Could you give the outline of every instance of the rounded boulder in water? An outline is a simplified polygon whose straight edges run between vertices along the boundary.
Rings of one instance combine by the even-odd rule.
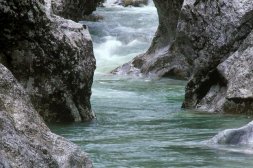
[[[122,5],[126,7],[127,6],[132,6],[139,7],[144,5],[148,5],[148,0],[118,0],[114,3],[117,4]]]

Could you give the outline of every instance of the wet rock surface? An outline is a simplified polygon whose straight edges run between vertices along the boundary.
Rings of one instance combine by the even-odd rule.
[[[159,16],[159,26],[150,48],[146,53],[138,56],[131,61],[116,69],[111,73],[140,76],[157,77],[170,77],[180,79],[189,79],[186,89],[186,95],[183,107],[188,108],[196,108],[207,111],[214,112],[243,113],[251,113],[252,109],[252,89],[249,89],[252,79],[251,67],[252,63],[252,52],[249,42],[252,38],[250,34],[253,27],[253,1],[247,0],[243,1],[237,0],[227,1],[223,0],[215,1],[207,0],[203,1],[187,0],[183,1],[169,0],[166,1],[154,0]]]
[[[35,110],[30,100],[30,97],[8,69],[1,64],[0,65],[0,138],[0,167],[8,168],[9,167],[18,168],[47,167],[54,168],[61,167],[65,168],[74,167],[92,167],[92,164],[85,153],[81,151],[78,147],[65,139],[64,138],[54,134],[49,130],[39,115]]]
[[[115,3],[115,4],[122,5],[126,7],[128,6],[132,6],[139,7],[144,5],[148,5],[148,0],[116,0]]]
[[[52,0],[41,1],[27,0],[23,1],[15,0],[9,1],[5,0],[0,2],[0,13],[1,17],[0,22],[0,63],[4,64],[14,75],[26,90],[31,97],[31,101],[36,109],[46,121],[86,121],[94,118],[90,103],[91,87],[93,80],[93,75],[95,68],[95,60],[93,50],[92,42],[87,28],[82,25],[55,15],[52,13]]]
[[[223,131],[219,133],[211,139],[206,142],[209,144],[220,144],[237,145],[248,145],[253,144],[253,122],[250,122],[250,123],[240,128],[236,129],[228,129]]]
[[[52,0],[52,9],[55,14],[63,17],[67,19],[70,19],[75,21],[79,21],[84,19],[93,12],[100,3],[104,1],[105,0],[79,0],[75,1],[71,0]]]
[[[246,108],[243,111],[236,107],[242,103],[239,101],[230,101],[225,92],[228,81],[227,77],[222,74],[219,66],[225,62],[241,47],[243,47],[245,39],[250,35],[253,27],[253,22],[252,18],[253,14],[253,1],[241,1],[235,0],[233,1],[223,1],[211,2],[207,1],[206,7],[200,2],[192,4],[203,10],[201,18],[203,18],[200,25],[204,24],[205,29],[195,34],[196,38],[192,43],[194,47],[193,51],[197,54],[193,57],[192,64],[192,75],[186,87],[186,94],[184,103],[184,107],[190,108],[194,107],[198,108],[204,104],[208,105],[215,104],[209,111],[216,112],[243,113],[247,113]],[[179,24],[179,27],[186,31],[190,25]],[[209,98],[205,99],[205,97],[214,97],[211,95],[218,95],[212,100]],[[212,7],[214,6],[213,10],[208,10],[208,6]],[[230,109],[225,108],[220,109],[221,106],[226,106]],[[240,99],[244,96],[242,95],[238,97]],[[242,68],[245,65],[241,64]],[[233,77],[237,79],[237,76]],[[194,48],[199,47],[201,48]]]

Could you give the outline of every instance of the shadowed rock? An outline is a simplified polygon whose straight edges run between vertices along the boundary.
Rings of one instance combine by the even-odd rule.
[[[105,0],[75,0],[77,1],[69,0],[52,0],[52,9],[55,14],[63,17],[67,19],[70,19],[76,21],[80,21],[84,19],[94,11],[99,4],[100,3],[104,1]]]
[[[55,15],[51,9],[53,0],[38,1],[32,0],[2,0],[0,4],[0,63],[4,64],[15,76],[23,86],[31,97],[31,101],[36,109],[46,121],[86,121],[94,119],[94,115],[91,109],[90,101],[91,89],[95,67],[95,60],[93,52],[93,48],[91,38],[87,28],[82,25]]]
[[[223,62],[217,66],[217,68],[214,72],[215,74],[212,79],[216,78],[216,83],[214,79],[210,89],[197,105],[197,108],[203,110],[211,112],[241,113],[248,114],[252,114],[253,108],[253,87],[252,89],[253,81],[253,31],[245,40],[238,50],[229,57]]]

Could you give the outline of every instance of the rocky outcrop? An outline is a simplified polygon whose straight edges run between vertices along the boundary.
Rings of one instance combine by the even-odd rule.
[[[84,19],[93,12],[100,3],[104,1],[105,0],[75,0],[77,1],[69,0],[52,0],[52,9],[55,14],[63,17],[69,19],[76,21],[79,21]]]
[[[148,51],[144,54],[138,56],[128,63],[114,70],[113,73],[120,74],[127,74],[141,76],[147,76],[170,77],[182,79],[189,79],[186,89],[186,95],[183,107],[190,108],[196,108],[213,112],[246,113],[251,113],[252,109],[252,91],[249,87],[252,82],[252,73],[250,73],[252,65],[252,53],[249,41],[253,39],[250,34],[253,28],[253,1],[249,0],[242,1],[238,0],[227,1],[223,0],[219,0],[215,1],[211,0],[183,0],[185,1],[170,0],[162,1],[158,0],[154,0],[159,16],[159,26],[152,44]]]
[[[115,3],[115,4],[122,5],[125,7],[129,6],[133,6],[138,7],[145,5],[148,5],[148,0],[116,0]]]
[[[169,56],[169,50],[176,37],[177,26],[180,12],[183,4],[183,0],[154,0],[154,3],[157,9],[159,18],[159,25],[157,31],[150,48],[146,53],[138,56],[131,61],[116,69],[111,72],[117,74],[124,74],[139,76],[172,76],[174,72],[178,74],[176,75],[184,77],[187,76],[187,71],[183,71],[179,69],[186,69],[189,67],[185,63],[181,63],[186,61],[179,59],[175,60],[175,63],[169,63],[174,61],[172,61],[172,55]],[[167,67],[171,65],[171,67]]]
[[[204,43],[199,43],[199,46],[204,46],[197,50],[195,49],[197,56],[193,62],[193,67],[192,76],[186,87],[186,94],[184,103],[184,107],[189,108],[197,108],[201,110],[212,112],[243,113],[250,114],[252,110],[252,101],[249,95],[247,96],[242,92],[246,92],[247,95],[250,91],[245,86],[252,81],[252,75],[249,75],[248,70],[244,65],[252,66],[252,53],[242,51],[244,50],[248,50],[249,45],[245,44],[251,37],[250,33],[251,33],[253,26],[253,1],[241,1],[235,0],[233,1],[218,1],[216,8],[217,17],[215,17],[209,14],[211,20],[214,19],[214,23],[206,25],[205,34],[199,37],[199,39],[203,38],[206,39]],[[236,81],[240,79],[242,83],[238,85]],[[231,72],[232,68],[240,73]],[[246,59],[249,61],[246,65],[244,61],[241,61]],[[195,5],[197,6],[201,6],[201,1]],[[245,53],[242,55],[234,56],[238,53]],[[241,57],[237,60],[234,59],[238,56]],[[235,62],[234,63],[230,62],[233,58]],[[204,40],[196,40],[200,42]]]
[[[210,89],[204,96],[197,104],[197,108],[201,110],[212,112],[242,113],[247,114],[253,114],[253,87],[252,89],[253,81],[253,31],[244,41],[238,50],[230,56],[223,62],[217,66],[215,70],[212,73],[213,80],[211,84]]]
[[[91,89],[95,67],[95,59],[93,53],[93,48],[91,38],[86,27],[70,20],[66,20],[58,16],[54,15],[51,9],[52,4],[51,0],[40,1],[30,0],[11,0],[2,0],[0,4],[0,63],[4,64],[14,75],[26,90],[30,96],[33,104],[36,109],[46,121],[85,121],[93,119],[94,115],[91,109],[90,101]]]
[[[242,127],[237,129],[231,129],[225,130],[221,132],[215,136],[211,139],[206,142],[209,144],[220,144],[237,145],[248,145],[253,144],[253,122],[251,122],[245,126]]]
[[[24,167],[28,168],[35,167],[50,167],[55,168],[59,167],[63,168],[76,167],[92,167],[92,164],[85,153],[81,151],[78,147],[65,139],[64,138],[54,134],[48,129],[39,115],[35,110],[30,100],[30,97],[8,69],[1,64],[0,65],[0,138],[0,167],[4,167],[6,168],[11,167],[15,168]]]

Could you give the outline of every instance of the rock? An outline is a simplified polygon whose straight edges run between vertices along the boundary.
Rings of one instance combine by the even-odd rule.
[[[76,21],[80,21],[84,19],[94,11],[96,10],[96,7],[100,5],[105,0],[75,0],[77,1],[69,0],[52,0],[52,9],[55,14],[63,17],[67,19],[70,19]]]
[[[188,69],[188,64],[186,65],[185,61],[182,56],[181,59],[175,60],[175,63],[169,63],[174,61],[172,59],[169,55],[169,49],[172,45],[176,37],[177,26],[178,22],[179,16],[183,2],[183,0],[154,0],[154,3],[157,9],[159,18],[159,25],[156,33],[152,43],[150,47],[146,53],[138,56],[128,63],[124,64],[123,66],[116,69],[111,72],[117,74],[126,75],[124,74],[139,76],[161,76],[159,77],[166,76],[176,76],[182,78],[188,76],[187,72],[181,69]],[[175,72],[178,75],[174,75]]]
[[[220,144],[237,145],[252,145],[253,143],[253,122],[251,122],[245,126],[242,127],[237,129],[228,129],[224,131],[221,132],[215,136],[211,139],[206,142],[209,144]]]
[[[251,38],[250,34],[253,28],[253,1],[249,0],[242,1],[238,0],[225,1],[225,0],[216,1],[206,0],[201,1],[197,0],[184,0],[186,1],[168,0],[164,1],[160,0],[153,0],[157,8],[159,17],[159,26],[150,48],[146,53],[138,56],[131,61],[116,69],[111,73],[141,76],[157,77],[169,77],[181,79],[189,79],[186,89],[186,94],[183,107],[188,108],[196,108],[213,112],[246,113],[252,113],[252,91],[249,87],[252,82],[252,77],[251,68],[243,68],[244,66],[251,67],[253,58],[250,46],[244,47],[244,41]],[[232,67],[233,71],[229,71]]]
[[[114,3],[114,4],[123,5],[124,7],[131,6],[139,7],[144,5],[148,5],[148,0],[116,0]]]
[[[20,168],[27,168],[36,167],[41,168],[50,167],[55,168],[60,167],[65,168],[74,167],[78,168],[85,167],[89,168],[93,165],[85,153],[81,151],[78,147],[65,139],[64,138],[54,134],[49,130],[41,118],[35,110],[30,100],[29,96],[24,89],[18,82],[9,70],[0,63],[0,138],[0,167],[9,168],[7,167]]]
[[[212,86],[211,84],[210,89],[205,96],[201,99],[199,103],[197,103],[197,108],[201,110],[212,112],[240,113],[247,114],[253,114],[253,87],[252,89],[253,81],[253,31],[245,40],[238,50],[226,59],[225,61],[218,65],[214,73],[216,74],[215,77],[217,81],[213,81]]]
[[[84,16],[83,20],[85,21],[96,22],[97,22],[104,19],[104,17],[100,15],[90,14],[92,15],[88,15]]]
[[[33,1],[29,0],[23,1],[15,0],[11,1],[7,0],[0,1],[0,63],[4,64],[14,75],[26,90],[30,96],[33,104],[36,109],[46,121],[84,121],[91,120],[95,117],[91,109],[90,101],[91,89],[95,67],[95,60],[93,52],[93,48],[91,38],[88,29],[82,25],[62,18],[53,14],[51,8],[51,0],[39,1]]]
[[[182,8],[182,15],[183,20],[178,24],[179,34],[185,39],[190,39],[190,45],[180,48],[191,48],[193,52],[188,55],[188,61],[191,66],[192,71],[190,80],[186,87],[186,95],[183,107],[192,108],[198,107],[200,102],[207,94],[209,90],[216,90],[211,86],[215,86],[218,83],[223,86],[225,82],[223,77],[219,75],[216,67],[236,51],[251,32],[253,27],[253,20],[251,19],[253,16],[253,1],[245,0],[247,1],[232,0],[234,1],[209,1],[194,3],[189,3]],[[193,12],[189,10],[187,6],[195,6]],[[216,92],[222,97],[224,97],[222,94],[223,87],[221,87],[221,91]],[[222,100],[217,102],[218,104],[222,104]],[[184,53],[190,53],[189,51]]]

